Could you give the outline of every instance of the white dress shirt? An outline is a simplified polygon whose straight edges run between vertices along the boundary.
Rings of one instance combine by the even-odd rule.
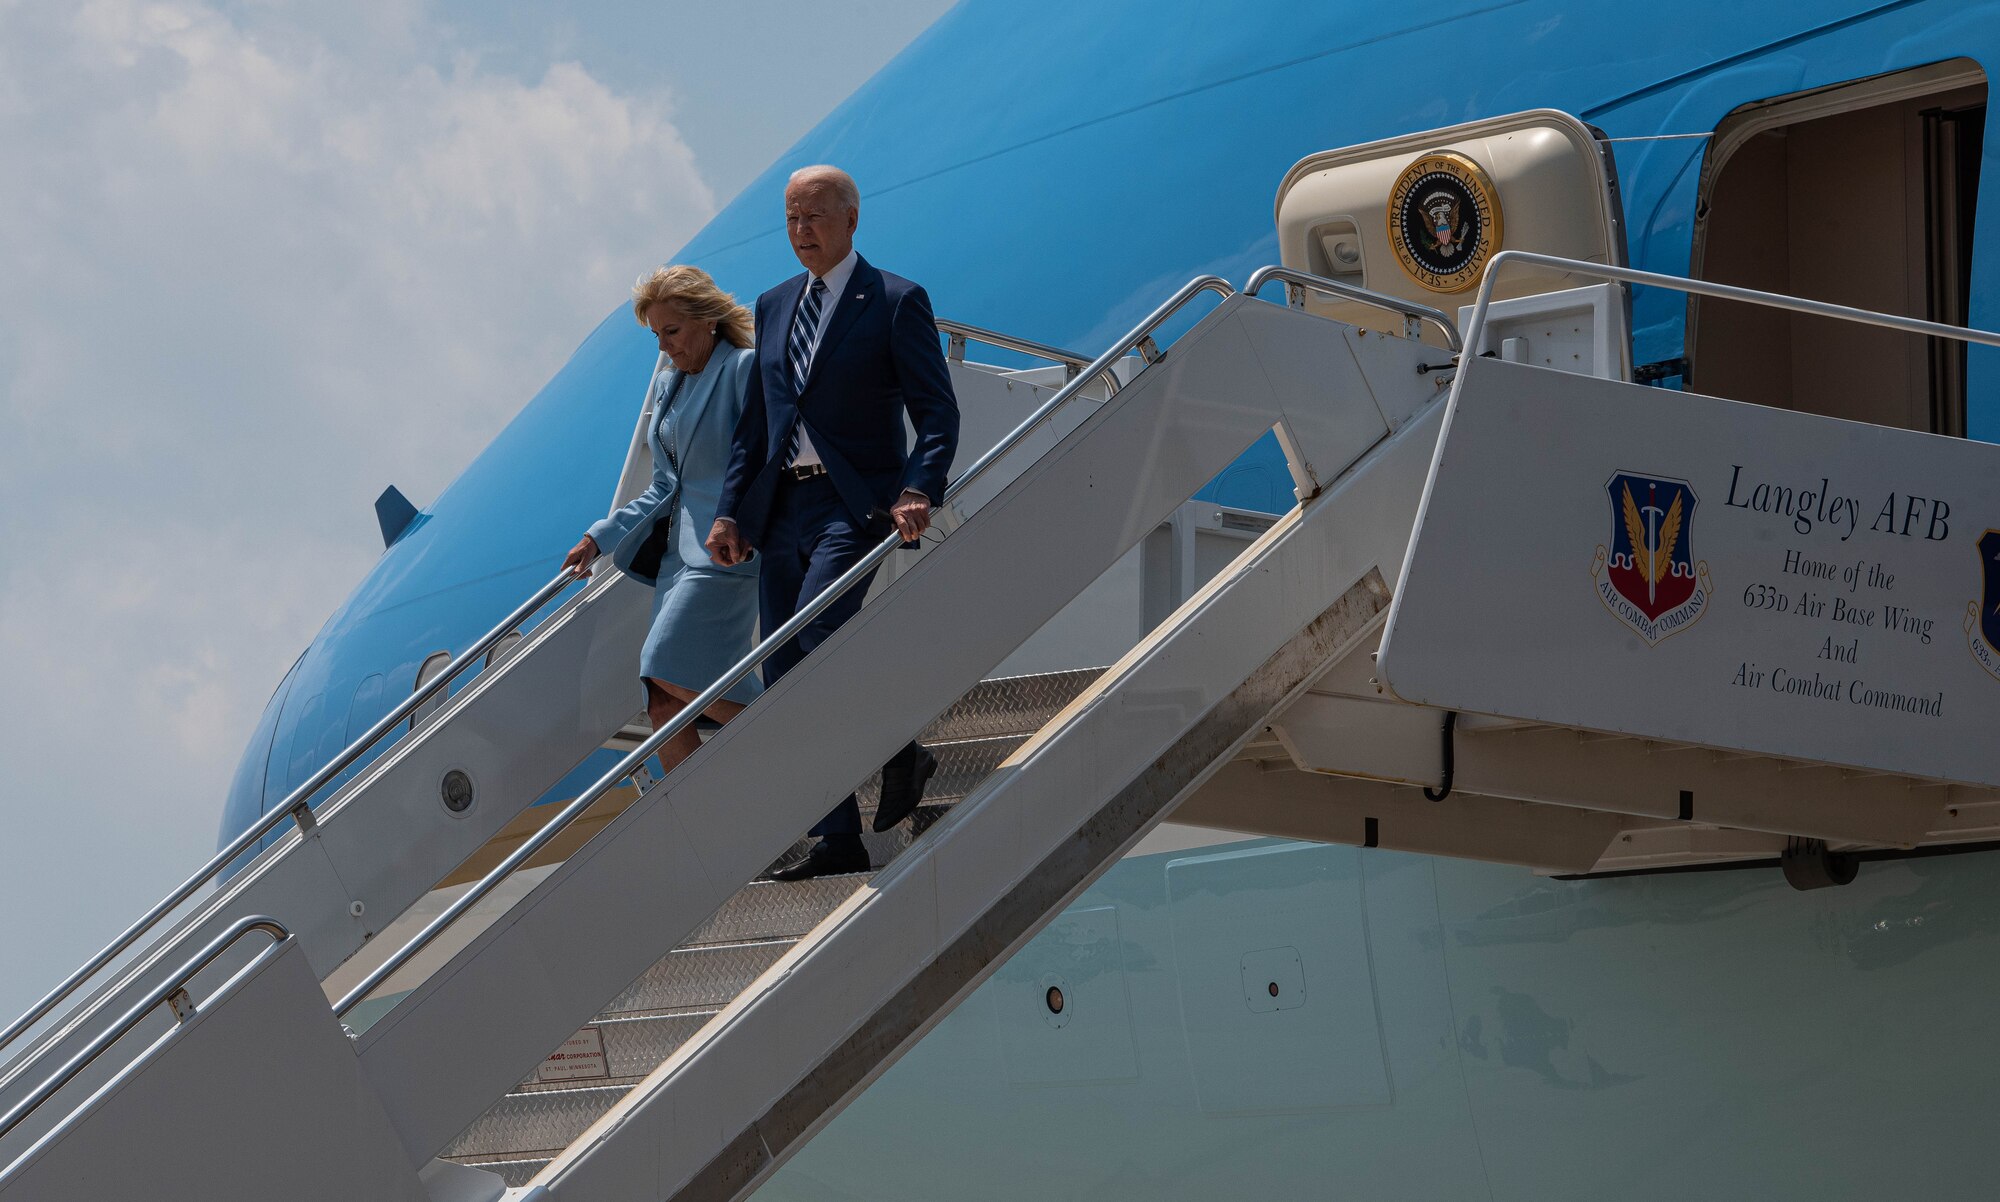
[[[851,249],[847,256],[821,277],[826,286],[817,328],[814,332],[808,354],[807,367],[808,371],[838,306],[844,298],[844,291],[852,276],[858,259],[858,252]],[[793,462],[796,467],[823,463],[801,418],[799,453]]]

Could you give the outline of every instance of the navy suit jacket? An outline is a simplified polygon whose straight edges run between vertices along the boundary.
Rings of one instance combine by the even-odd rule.
[[[760,295],[755,308],[757,358],[715,514],[733,519],[750,546],[761,547],[794,423],[802,420],[842,501],[858,525],[887,527],[887,510],[907,488],[941,503],[958,438],[959,414],[928,297],[920,285],[878,270],[860,256],[814,357],[804,389],[795,389],[785,351],[794,316],[811,276],[805,272]],[[907,441],[902,418],[907,413],[916,436],[913,449]]]

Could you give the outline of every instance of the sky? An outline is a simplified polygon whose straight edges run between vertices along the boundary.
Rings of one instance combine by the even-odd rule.
[[[718,5],[612,0],[586,5],[513,0],[0,0],[0,708],[0,1023],[18,1013],[211,854],[228,777],[263,705],[289,665],[382,550],[371,502],[391,482],[424,507],[557,369],[637,277],[687,240],[720,206],[950,6],[948,0],[748,0]]]

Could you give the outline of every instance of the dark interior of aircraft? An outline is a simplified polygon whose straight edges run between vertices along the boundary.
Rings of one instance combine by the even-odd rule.
[[[1967,323],[1974,211],[1986,101],[1984,72],[1965,59],[1744,106],[1721,123],[1704,162],[1691,274],[1699,278],[1960,325]],[[1962,437],[1965,432],[1965,344],[1723,301],[1690,302],[1687,385],[1693,391],[1788,408],[1800,408],[1804,397],[1827,415]]]

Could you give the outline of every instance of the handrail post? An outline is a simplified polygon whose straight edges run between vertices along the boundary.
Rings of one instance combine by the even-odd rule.
[[[954,362],[964,362],[968,341],[974,340],[1003,349],[1012,350],[1064,366],[1066,380],[1077,378],[1091,361],[1082,355],[1044,344],[945,318],[935,318],[934,325],[947,339],[947,358]],[[1108,395],[1116,392],[1119,385],[1115,372],[1108,370],[1096,374],[1104,379]]]
[[[1270,265],[1259,269],[1251,275],[1242,290],[1247,295],[1256,295],[1272,280],[1283,281],[1286,287],[1287,304],[1291,307],[1303,307],[1305,292],[1314,291],[1398,314],[1403,317],[1405,337],[1415,340],[1421,335],[1421,324],[1427,322],[1437,327],[1454,353],[1462,351],[1465,345],[1452,318],[1439,309],[1282,265]],[[1489,265],[1486,278],[1491,279],[1492,271]]]

